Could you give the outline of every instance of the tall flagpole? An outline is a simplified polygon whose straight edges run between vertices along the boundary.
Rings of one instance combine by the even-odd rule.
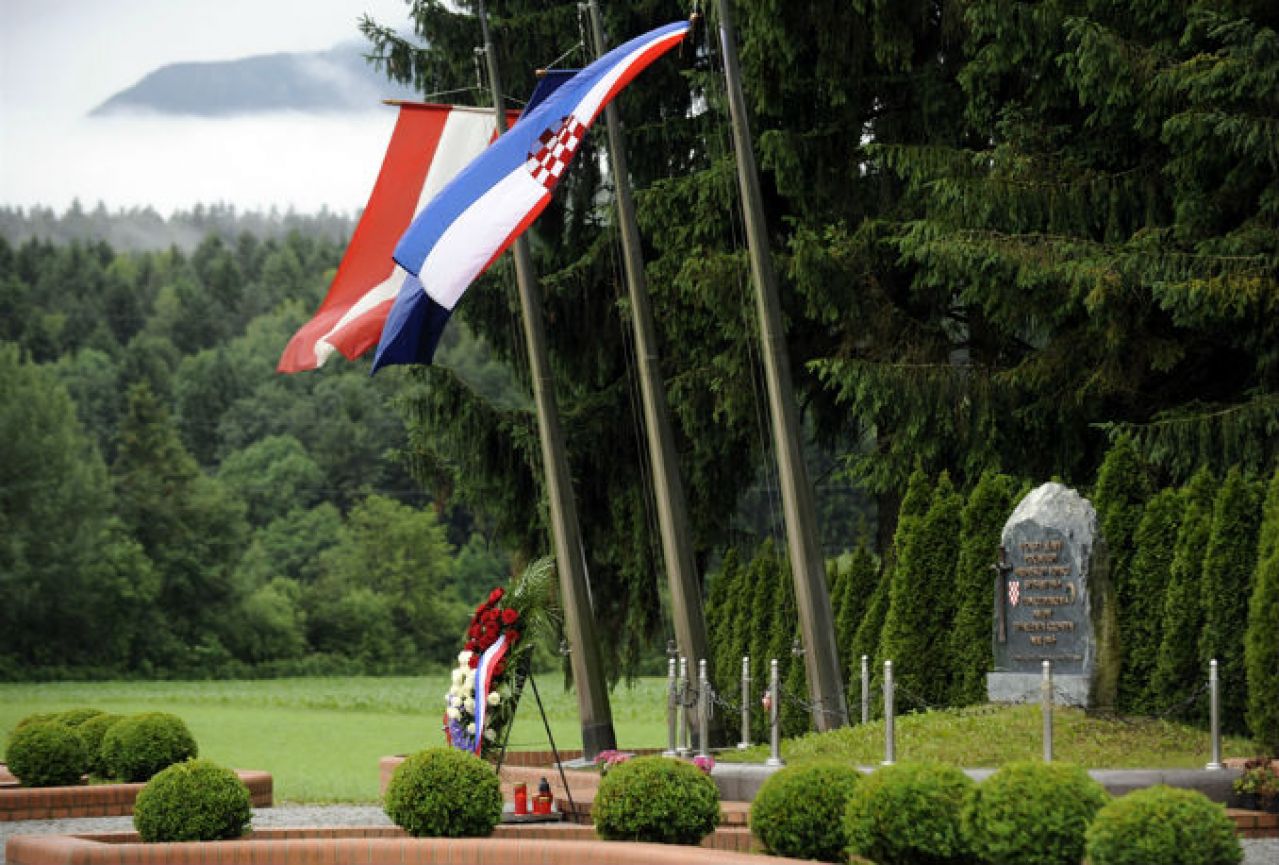
[[[584,759],[592,760],[601,750],[616,749],[616,739],[592,607],[585,575],[581,538],[547,352],[540,291],[526,239],[519,236],[512,246],[537,415],[566,635],[570,646],[570,663],[578,699]],[[503,134],[507,127],[496,53],[492,44],[484,1],[478,0],[477,5],[498,129]]]
[[[624,139],[616,106],[610,102],[605,108],[608,134],[610,167],[613,178],[635,343],[647,442],[663,553],[671,599],[672,615],[679,652],[693,663],[705,658],[710,676],[711,661],[698,577],[693,555],[684,489],[678,467],[667,401],[661,376],[654,323],[642,259],[642,250],[629,180]],[[588,1],[596,57],[603,55],[607,49],[597,0]]]
[[[802,456],[801,437],[775,277],[765,226],[763,206],[740,75],[729,0],[718,0],[721,45],[752,274],[755,286],[769,404],[798,613],[805,650],[803,655],[813,704],[812,715],[816,729],[823,732],[849,723],[839,664],[832,611],[818,537],[812,488]]]

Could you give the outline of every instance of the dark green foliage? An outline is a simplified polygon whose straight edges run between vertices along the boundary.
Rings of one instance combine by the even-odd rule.
[[[740,692],[740,674],[742,657],[749,654],[749,636],[741,621],[741,611],[751,607],[751,588],[746,580],[735,549],[730,548],[724,555],[718,571],[711,576],[711,594],[706,607],[709,640],[714,659],[713,667],[717,692],[735,700]],[[752,659],[752,676],[756,673],[755,659]]]
[[[1279,645],[1279,469],[1269,483],[1264,508],[1258,550],[1258,561],[1250,599],[1244,649],[1248,691],[1247,715],[1248,727],[1260,747],[1268,753],[1279,753],[1279,653],[1274,648]]]
[[[944,705],[948,697],[949,678],[945,652],[953,620],[955,606],[954,577],[960,536],[962,499],[955,491],[948,474],[944,472],[939,478],[928,510],[918,521],[904,520],[897,535],[904,537],[890,590],[890,601],[880,645],[881,658],[892,660],[899,691],[898,706],[915,707]]]
[[[718,825],[720,817],[718,788],[711,779],[691,764],[668,758],[655,756],[636,758],[615,767],[601,780],[592,809],[592,815],[597,833],[606,840],[642,841],[675,844],[697,844]]]
[[[1152,694],[1152,681],[1163,633],[1162,624],[1166,594],[1168,590],[1177,536],[1185,505],[1184,497],[1178,488],[1167,488],[1159,492],[1147,503],[1133,539],[1135,548],[1129,577],[1130,599],[1127,609],[1129,622],[1121,634],[1124,656],[1119,685],[1119,707],[1121,711],[1148,714],[1154,711],[1155,706]]]
[[[1215,497],[1212,529],[1203,562],[1202,585],[1204,624],[1199,643],[1200,669],[1207,669],[1210,659],[1218,659],[1221,684],[1221,714],[1223,727],[1227,732],[1241,733],[1245,730],[1244,715],[1247,707],[1244,643],[1252,581],[1256,565],[1257,534],[1260,518],[1261,500],[1257,486],[1244,478],[1238,469],[1231,469]]]
[[[1012,512],[1012,498],[1017,486],[1015,479],[995,472],[985,472],[970,493],[961,516],[960,542],[953,593],[958,601],[949,642],[950,675],[949,702],[954,706],[985,702],[986,694],[986,673],[993,668],[992,617],[995,572],[991,567],[998,561],[998,549],[1003,526]]]
[[[396,769],[386,789],[384,807],[391,820],[414,837],[487,837],[500,821],[503,807],[499,780],[491,767],[474,754],[450,748],[432,748],[411,755]]]
[[[1243,852],[1235,831],[1235,826],[1221,805],[1213,802],[1198,791],[1172,788],[1160,785],[1135,791],[1112,801],[1098,812],[1087,832],[1087,861],[1092,865],[1234,865],[1242,861]]]
[[[843,815],[846,802],[862,776],[858,769],[846,764],[808,764],[784,768],[768,777],[760,788],[750,806],[749,823],[751,831],[768,853],[779,856],[826,861],[841,861],[847,840],[843,825]]]
[[[781,726],[781,735],[786,738],[798,737],[815,728],[812,711],[808,707],[810,699],[804,655],[796,656],[787,650],[781,658],[786,663],[782,668],[782,700],[779,719]],[[792,640],[800,639],[799,630],[794,630]]]
[[[23,786],[34,787],[77,785],[88,769],[88,753],[84,741],[74,728],[54,720],[28,722],[18,727],[9,739],[5,754],[5,759],[10,772],[20,780]]]
[[[110,726],[103,735],[100,756],[108,775],[118,780],[131,782],[146,781],[161,770],[173,764],[196,757],[199,748],[183,719],[169,713],[153,712],[127,717]]]
[[[210,841],[239,838],[249,831],[252,814],[251,793],[234,771],[207,760],[192,759],[170,765],[152,777],[139,793],[134,805],[133,824],[143,842]]]
[[[1202,630],[1203,616],[1201,578],[1203,560],[1211,529],[1215,479],[1204,469],[1196,473],[1183,492],[1185,507],[1175,546],[1162,617],[1161,639],[1151,686],[1153,707],[1161,712],[1181,706],[1206,678],[1207,671],[1200,667],[1196,637]]]
[[[1021,762],[1006,764],[974,788],[963,811],[963,829],[973,852],[979,860],[990,865],[1078,865],[1084,854],[1086,828],[1109,798],[1103,787],[1078,766],[1060,763]]]
[[[961,812],[973,783],[960,769],[947,765],[905,762],[878,768],[854,788],[848,800],[843,819],[850,854],[862,856],[881,865],[942,865],[966,861],[969,845],[961,830]]]
[[[901,504],[891,546],[883,560],[880,581],[872,597],[854,640],[855,651],[859,654],[868,654],[871,659],[872,690],[878,691],[881,684],[884,660],[891,658],[884,653],[885,627],[892,602],[893,589],[899,578],[900,561],[903,551],[928,509],[933,493],[932,485],[921,466],[917,465],[910,476]],[[900,664],[895,663],[895,668],[900,669]]]
[[[105,713],[98,709],[87,707],[68,709],[56,714],[56,720],[73,728],[78,728],[86,722]]]
[[[87,753],[87,771],[93,775],[100,777],[109,777],[109,771],[102,757],[102,742],[108,729],[125,716],[105,713],[100,713],[87,720],[76,728],[85,744]]]
[[[856,637],[859,626],[865,616],[877,587],[878,570],[876,559],[866,544],[862,541],[852,552],[838,561],[842,576],[840,584],[842,590],[836,620],[837,642],[841,650],[842,665],[847,677],[851,680],[859,677],[860,655],[855,652]]]

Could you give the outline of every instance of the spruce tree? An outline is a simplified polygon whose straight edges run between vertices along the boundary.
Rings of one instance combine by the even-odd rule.
[[[947,700],[948,673],[947,640],[955,608],[954,579],[961,524],[962,498],[955,490],[946,471],[939,476],[928,510],[906,534],[890,588],[889,607],[885,620],[881,645],[883,656],[893,660],[896,681],[902,692],[897,703],[904,707],[911,705],[939,706]]]
[[[1209,470],[1205,468],[1197,472],[1183,491],[1185,510],[1177,535],[1162,615],[1161,639],[1151,686],[1153,708],[1161,712],[1178,708],[1200,687],[1206,676],[1198,661],[1197,635],[1202,631],[1203,617],[1201,576],[1203,562],[1211,530],[1215,480]],[[1197,709],[1184,711],[1183,716],[1202,718],[1202,700]]]
[[[1185,504],[1181,490],[1166,487],[1147,503],[1133,539],[1134,551],[1129,578],[1131,601],[1127,628],[1120,634],[1125,653],[1119,683],[1118,704],[1122,712],[1145,714],[1153,712],[1152,681],[1161,642],[1164,601],[1169,586],[1176,542]]]
[[[992,617],[994,574],[992,567],[997,561],[1002,529],[1012,511],[1012,499],[1018,483],[1008,475],[991,471],[984,473],[970,494],[961,516],[961,541],[956,568],[955,595],[959,601],[949,642],[950,674],[949,702],[955,706],[986,702],[986,673],[993,668]]]
[[[1260,519],[1261,502],[1258,488],[1235,467],[1227,475],[1217,494],[1214,506],[1212,528],[1204,558],[1201,581],[1204,624],[1199,640],[1200,669],[1206,670],[1211,659],[1217,659],[1219,665],[1222,728],[1233,734],[1245,730],[1244,716],[1247,704],[1244,644],[1252,579],[1256,568],[1257,532]]]
[[[1268,486],[1258,547],[1258,562],[1249,604],[1248,626],[1245,636],[1245,661],[1248,690],[1247,718],[1249,729],[1254,739],[1266,753],[1279,754],[1279,469],[1276,470]]]

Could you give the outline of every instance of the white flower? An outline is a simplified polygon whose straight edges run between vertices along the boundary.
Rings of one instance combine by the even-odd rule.
[[[454,707],[448,708],[446,713],[450,720],[457,721],[461,719],[461,714],[460,710]]]
[[[472,652],[468,650],[463,650],[458,656],[459,668],[468,669],[469,661],[472,655]]]
[[[453,697],[452,692],[444,694],[444,701],[446,706],[452,705]]]
[[[455,686],[462,684],[465,677],[465,670],[461,668],[455,668],[452,672],[452,684]]]
[[[476,704],[474,699],[468,698],[463,703],[463,707],[468,713],[473,714],[475,713]]]
[[[466,732],[469,734],[474,735],[476,728],[474,723],[469,723],[466,728]]]
[[[464,687],[466,690],[473,691],[475,684],[475,670],[468,670],[464,682]]]
[[[496,691],[491,691],[487,697],[487,704],[490,706],[497,706],[501,701],[501,695]]]
[[[489,741],[495,741],[497,737],[493,729],[489,728],[484,731],[484,738]]]

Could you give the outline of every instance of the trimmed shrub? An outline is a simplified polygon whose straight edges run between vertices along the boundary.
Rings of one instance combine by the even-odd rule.
[[[780,856],[828,861],[840,861],[847,842],[842,820],[846,803],[862,774],[850,764],[820,763],[785,768],[769,776],[760,788],[750,808],[749,821],[751,831],[768,853]]]
[[[881,767],[859,783],[848,799],[843,820],[850,853],[868,858],[881,865],[929,865],[964,861],[969,846],[961,828],[961,814],[973,783],[958,767],[927,763],[901,763]]]
[[[965,836],[974,854],[989,865],[1077,865],[1083,859],[1086,829],[1098,811],[1107,803],[1108,797],[1103,787],[1077,765],[1026,761],[1006,764],[973,789],[963,810],[962,823]]]
[[[35,787],[77,785],[87,769],[88,755],[84,742],[75,729],[54,720],[24,722],[11,736],[6,751],[6,761],[10,772],[20,780],[24,786]]]
[[[133,824],[144,842],[182,841],[211,841],[240,837],[248,831],[252,815],[251,795],[248,788],[233,771],[207,760],[189,760],[171,765],[155,774],[139,793],[134,804]]]
[[[87,769],[91,774],[101,777],[107,777],[110,773],[102,758],[101,751],[102,742],[107,730],[117,722],[123,720],[124,716],[113,714],[104,713],[93,716],[75,728],[84,741],[87,751]]]
[[[107,776],[129,782],[147,781],[158,772],[171,765],[198,756],[198,747],[186,724],[175,715],[156,712],[127,717],[110,726],[104,733],[100,750],[100,759]]]
[[[696,844],[717,826],[720,818],[718,789],[712,780],[691,764],[665,757],[653,756],[633,759],[613,769],[601,780],[592,809],[596,832],[605,840],[624,840],[679,844]]]
[[[1154,862],[1163,865],[1237,865],[1243,856],[1233,822],[1226,814],[1223,806],[1212,802],[1199,791],[1156,786],[1130,793],[1114,800],[1099,811],[1087,832],[1087,854],[1089,865],[1147,865]]]
[[[80,708],[75,708],[58,713],[53,717],[58,721],[70,727],[78,728],[87,721],[104,713],[100,710],[95,708],[82,707]]]
[[[24,717],[18,721],[15,727],[15,731],[31,724],[36,723],[54,721],[58,721],[58,713],[36,713]]]
[[[393,822],[415,837],[480,837],[490,835],[501,819],[503,804],[499,781],[493,769],[472,753],[449,748],[432,748],[412,755],[395,770],[386,790],[384,809]]]

